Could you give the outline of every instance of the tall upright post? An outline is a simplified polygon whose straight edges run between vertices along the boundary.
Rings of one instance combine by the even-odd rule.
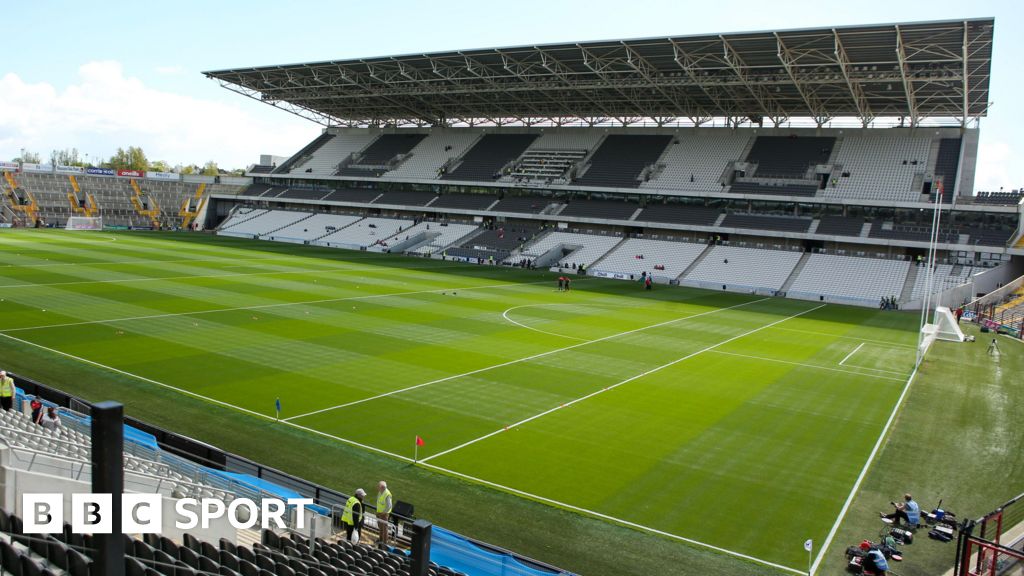
[[[95,566],[92,576],[122,576],[124,572],[124,547],[121,517],[122,510],[121,499],[124,484],[123,471],[123,404],[108,401],[93,405],[92,412],[91,438],[92,466],[92,493],[97,494],[111,494],[112,507],[105,512],[111,516],[111,534],[95,534],[94,541],[96,547]]]
[[[432,523],[423,519],[416,519],[412,525],[412,540],[411,549],[412,565],[411,576],[428,576],[430,567],[430,549],[432,530]]]

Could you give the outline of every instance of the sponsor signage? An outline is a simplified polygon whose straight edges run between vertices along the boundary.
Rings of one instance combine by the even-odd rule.
[[[84,168],[78,166],[62,165],[56,165],[56,172],[73,173],[84,173]]]
[[[209,528],[211,520],[226,518],[232,527],[240,530],[251,529],[259,523],[262,529],[286,529],[284,518],[289,507],[295,507],[296,528],[303,529],[305,522],[305,507],[314,503],[312,498],[263,498],[258,502],[248,498],[237,498],[228,503],[216,498],[183,498],[175,501],[173,514],[175,527],[180,530],[192,530],[198,527]],[[60,493],[24,493],[22,499],[24,534],[62,534],[64,522],[69,522],[74,533],[111,534],[113,494],[72,493],[70,510],[64,510],[64,495]],[[162,532],[164,511],[161,494],[119,494],[122,506],[121,520],[123,533],[158,534]],[[247,513],[239,514],[240,508],[245,508]]]
[[[22,168],[23,171],[38,172],[53,172],[53,165],[49,164],[23,163]]]
[[[145,173],[145,177],[149,179],[172,180],[180,180],[180,175],[176,173],[170,172],[157,172],[149,171]]]
[[[145,176],[145,172],[137,170],[117,170],[117,176],[124,177],[141,178]]]
[[[0,168],[10,170],[16,170],[20,169],[20,165],[17,163],[4,161],[0,161]]]
[[[629,274],[600,271],[591,272],[587,271],[590,275],[603,278],[610,278],[624,280],[629,278]]]
[[[96,175],[113,176],[115,175],[115,171],[111,169],[91,167],[86,169],[86,173]]]

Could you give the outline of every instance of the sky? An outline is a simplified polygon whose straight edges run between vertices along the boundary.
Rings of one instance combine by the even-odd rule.
[[[1008,168],[1024,155],[1024,131],[1019,130],[1024,82],[1015,65],[1024,59],[1024,43],[1014,31],[1024,29],[1024,12],[1014,0],[803,1],[575,0],[519,0],[509,3],[456,0],[433,2],[304,1],[274,2],[224,0],[151,2],[36,0],[5,5],[0,60],[0,160],[11,160],[24,148],[48,158],[52,149],[76,148],[87,161],[107,160],[118,147],[141,146],[150,159],[176,164],[202,164],[211,159],[224,168],[240,168],[255,163],[261,154],[290,155],[317,136],[321,126],[227,90],[200,74],[205,70],[424,52],[559,42],[988,17],[996,17],[989,116],[982,120],[976,190],[1019,189],[1024,183]]]

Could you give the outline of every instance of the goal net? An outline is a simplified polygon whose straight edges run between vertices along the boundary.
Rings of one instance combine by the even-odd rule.
[[[66,225],[66,230],[102,230],[103,226],[101,217],[90,217],[70,216]]]

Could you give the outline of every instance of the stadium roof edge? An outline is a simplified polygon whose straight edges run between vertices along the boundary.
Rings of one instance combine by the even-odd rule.
[[[544,119],[559,124],[567,118],[612,118],[626,125],[638,118],[687,118],[697,126],[713,117],[776,121],[805,116],[821,121],[843,116],[859,117],[865,125],[880,117],[906,117],[910,126],[927,117],[956,117],[964,124],[987,113],[994,17],[947,20],[572,42],[470,49],[204,71],[205,76],[220,81],[224,87],[327,125],[448,125],[454,123],[535,124]]]

